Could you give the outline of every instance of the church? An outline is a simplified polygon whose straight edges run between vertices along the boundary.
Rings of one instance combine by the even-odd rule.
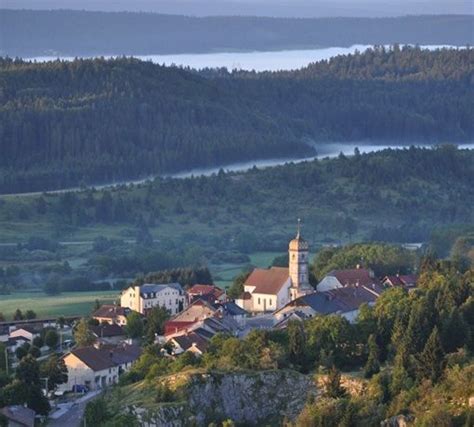
[[[300,231],[300,223],[298,220],[298,228],[296,236],[289,244],[289,264],[288,268],[278,267],[272,267],[269,269],[254,269],[247,279],[244,284],[244,291],[240,298],[235,301],[238,306],[252,313],[273,312],[281,308],[291,301],[302,296],[315,292],[309,283],[309,273],[308,268],[309,248],[308,244],[302,237]]]

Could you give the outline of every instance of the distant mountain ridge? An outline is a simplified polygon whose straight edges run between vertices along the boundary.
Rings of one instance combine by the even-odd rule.
[[[463,46],[474,43],[474,15],[429,15],[386,18],[281,18],[230,16],[196,17],[150,13],[120,12],[100,12],[61,10],[48,11],[0,9],[0,55],[14,57],[59,56],[134,55],[228,51],[275,50],[340,46],[350,46],[356,44],[382,45],[394,44],[447,45]]]

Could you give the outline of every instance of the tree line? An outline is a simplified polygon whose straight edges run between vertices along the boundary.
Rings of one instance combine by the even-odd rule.
[[[472,67],[474,53],[473,49],[427,51],[420,48],[396,47],[390,49],[378,48],[317,63],[298,71],[282,73],[230,73],[226,70],[209,70],[197,73],[193,70],[162,66],[129,58],[103,59],[79,59],[69,62],[59,61],[36,63],[6,58],[0,59],[0,150],[0,193],[53,189],[122,180],[253,159],[273,157],[295,157],[314,154],[314,146],[331,140],[418,141],[469,140],[474,134]]]

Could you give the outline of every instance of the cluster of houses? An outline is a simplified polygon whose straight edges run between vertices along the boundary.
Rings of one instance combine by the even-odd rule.
[[[71,349],[63,358],[68,370],[68,383],[62,386],[62,390],[76,390],[79,386],[94,390],[116,383],[121,374],[128,371],[141,354],[141,348],[128,339],[125,332],[128,317],[133,311],[145,317],[156,306],[166,307],[171,316],[164,326],[164,335],[156,337],[156,342],[164,344],[171,358],[188,351],[200,357],[207,350],[210,340],[215,334],[224,332],[239,337],[244,336],[253,328],[285,328],[290,320],[304,320],[317,315],[338,314],[352,322],[356,319],[360,306],[365,303],[372,305],[385,289],[392,287],[401,287],[407,290],[415,289],[417,279],[416,275],[403,275],[387,276],[380,280],[368,269],[357,266],[353,269],[335,270],[327,274],[314,289],[309,283],[309,248],[299,231],[289,245],[289,268],[275,267],[267,269],[254,269],[245,281],[242,295],[237,300],[230,300],[225,291],[214,285],[197,284],[185,291],[179,283],[134,285],[122,290],[120,305],[103,305],[91,315],[98,323],[89,327],[96,340],[92,346]],[[0,341],[5,341],[12,351],[26,342],[31,343],[44,326],[56,327],[53,321],[47,324],[10,325],[7,329],[0,324]]]
[[[100,324],[90,328],[98,340],[93,350],[73,350],[64,360],[72,373],[70,381],[86,382],[92,388],[115,382],[119,374],[129,368],[131,359],[140,354],[126,338],[124,329],[129,313],[136,312],[146,317],[150,310],[157,306],[166,308],[172,316],[165,324],[163,336],[156,337],[156,341],[167,346],[173,356],[186,352],[191,352],[199,356],[205,352],[212,336],[222,332],[236,336],[243,336],[254,327],[285,328],[289,320],[303,320],[318,315],[338,314],[354,322],[360,306],[365,303],[372,305],[384,290],[390,287],[402,287],[409,290],[416,286],[416,275],[387,276],[380,281],[370,270],[357,266],[353,269],[335,270],[327,274],[314,289],[309,283],[309,246],[298,229],[296,237],[289,244],[289,268],[275,267],[267,269],[254,269],[245,281],[242,295],[237,300],[230,300],[225,291],[214,285],[197,284],[186,290],[178,283],[133,285],[123,290],[120,299],[120,305],[103,305],[92,315]],[[124,364],[118,363],[114,352],[126,353],[126,348],[131,355]],[[88,381],[80,371],[88,365],[94,372],[90,372]],[[108,362],[91,366],[90,358]],[[267,322],[258,322],[264,318]],[[97,372],[97,367],[104,368]]]

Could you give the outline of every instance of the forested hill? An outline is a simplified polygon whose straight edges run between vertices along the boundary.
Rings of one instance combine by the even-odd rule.
[[[251,159],[299,156],[314,152],[306,143],[366,140],[408,142],[457,142],[474,138],[474,49],[448,50],[431,52],[414,48],[374,49],[362,54],[340,57],[291,73],[227,73],[221,70],[201,73],[124,58],[109,60],[99,59],[68,62],[32,63],[8,59],[0,61],[0,192],[48,190],[82,184],[95,184],[211,165],[224,165],[232,162]]]
[[[312,63],[307,66],[295,71],[285,71],[261,73],[261,75],[270,76],[279,78],[286,77],[305,79],[339,79],[398,81],[449,80],[463,80],[469,83],[474,81],[473,48],[454,49],[439,49],[432,51],[405,46],[394,45],[388,49],[382,46],[372,48],[365,51],[347,55],[340,55],[327,60]],[[242,71],[240,76],[253,76],[256,74]]]
[[[320,18],[314,19],[222,16],[216,17],[192,17],[146,13],[121,12],[117,13],[60,10],[52,11],[10,10],[2,9],[0,13],[0,54],[12,56],[36,56],[51,55],[74,56],[99,55],[128,55],[253,50],[278,50],[292,48],[311,48],[341,46],[350,46],[356,44],[389,44],[452,45],[463,46],[474,43],[474,17],[469,15],[440,15],[410,16],[391,18]]]

